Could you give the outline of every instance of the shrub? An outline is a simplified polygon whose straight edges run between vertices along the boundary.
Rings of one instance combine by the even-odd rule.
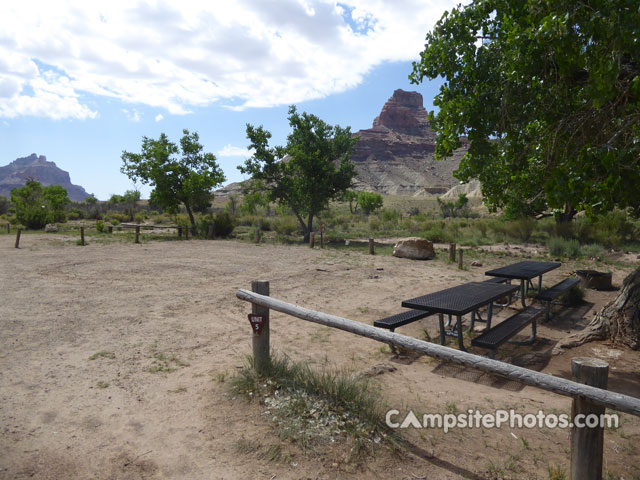
[[[582,246],[582,255],[588,258],[599,259],[603,257],[605,253],[605,248],[598,244],[590,244]]]
[[[235,226],[234,218],[231,214],[227,212],[217,213],[214,217],[214,228],[215,236],[224,238],[228,237],[232,233]]]
[[[295,218],[289,217],[281,217],[273,221],[273,229],[278,233],[284,235],[291,235],[297,232],[299,228],[298,223]]]
[[[72,210],[67,214],[67,218],[70,220],[77,220],[83,218],[81,212],[80,212],[76,210]]]
[[[550,237],[547,242],[547,248],[550,254],[555,257],[562,257],[577,258],[580,256],[581,250],[579,242],[574,239],[566,239],[559,237]]]
[[[103,233],[105,228],[104,223],[102,220],[97,220],[96,223],[96,229],[99,233]]]

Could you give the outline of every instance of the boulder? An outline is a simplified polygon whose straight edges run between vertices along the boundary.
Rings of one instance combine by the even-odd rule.
[[[58,231],[58,227],[54,224],[47,224],[45,227],[44,231],[47,233],[57,233]]]
[[[421,238],[408,238],[400,241],[395,245],[393,255],[397,257],[421,260],[433,259],[435,257],[435,253],[432,242]]]

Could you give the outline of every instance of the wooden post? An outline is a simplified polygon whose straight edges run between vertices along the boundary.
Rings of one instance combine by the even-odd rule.
[[[311,232],[310,234],[309,245],[310,248],[314,248],[315,244],[315,232]]]
[[[84,226],[81,226],[80,229],[81,242],[81,246],[85,246]]]
[[[181,240],[182,236],[182,226],[178,226],[178,236]]]
[[[136,225],[135,236],[135,243],[140,243],[139,237],[140,235],[140,225]]]
[[[449,250],[449,259],[451,262],[455,262],[456,256],[456,244],[454,243],[450,243]]]
[[[108,233],[111,234],[113,233],[113,227],[114,226],[110,225],[108,227]]]
[[[320,244],[321,248],[324,248],[324,244],[323,233],[324,228],[323,224],[321,224],[320,237]]]
[[[414,351],[443,360],[500,376],[523,384],[532,386],[573,398],[580,397],[590,400],[592,403],[640,417],[640,398],[598,388],[511,364],[414,338],[384,330],[364,323],[316,311],[241,289],[236,292],[237,298],[307,321],[349,332],[391,345]]]
[[[7,223],[7,233],[10,234],[11,232],[11,224],[9,223]]]
[[[189,226],[186,226],[185,229],[185,239],[188,240],[189,240]]]
[[[373,238],[369,238],[368,242],[369,246],[369,253],[370,255],[374,255],[375,254],[374,247],[374,240]]]
[[[252,344],[253,348],[254,369],[259,373],[264,373],[267,369],[270,363],[270,352],[269,339],[270,335],[269,328],[269,308],[263,307],[252,303],[252,314],[263,316],[262,328],[259,333],[253,330]],[[261,295],[269,296],[269,281],[252,281],[252,291]]]
[[[208,237],[209,239],[213,239],[214,237],[214,225],[209,225],[208,228]]]
[[[260,243],[261,227],[262,226],[258,223],[254,225],[254,243]]]
[[[463,269],[463,250],[462,248],[458,250],[459,254],[458,259],[458,267],[459,269]]]
[[[573,400],[571,416],[574,425],[571,432],[571,480],[601,480],[603,463],[603,437],[604,431],[603,427],[599,422],[601,417],[605,412],[605,408],[577,395]],[[583,357],[572,358],[571,364],[573,380],[587,385],[603,389],[607,389],[608,371],[609,364],[603,360]],[[592,429],[587,426],[579,428],[575,425],[576,421],[576,415],[583,415],[582,424],[588,416],[594,415],[598,416],[598,425]]]
[[[15,248],[19,248],[19,245],[21,234],[22,229],[20,228],[18,228],[17,231],[15,244]]]

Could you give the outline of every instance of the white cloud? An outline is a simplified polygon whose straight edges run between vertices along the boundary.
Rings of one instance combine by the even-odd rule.
[[[138,111],[134,109],[130,111],[131,110],[125,109],[121,109],[121,111],[125,114],[128,119],[129,120],[133,122],[140,122],[141,119]]]
[[[93,118],[97,113],[81,101],[84,95],[98,95],[164,109],[172,114],[185,114],[196,108],[218,103],[236,109],[290,104],[325,96],[355,87],[372,68],[384,62],[416,59],[423,46],[424,36],[445,10],[455,5],[453,0],[420,1],[416,0],[344,0],[338,3],[328,0],[280,0],[273,2],[258,0],[228,0],[224,3],[189,0],[168,2],[115,0],[108,3],[68,0],[61,9],[60,2],[24,2],[0,2],[0,117],[34,115],[55,118]]]
[[[222,149],[217,152],[217,156],[222,157],[237,157],[248,158],[253,155],[253,150],[249,150],[245,148],[238,147],[228,144]]]
[[[161,122],[159,121],[163,120],[164,116],[161,114],[157,114],[154,119],[155,119],[156,122]]]

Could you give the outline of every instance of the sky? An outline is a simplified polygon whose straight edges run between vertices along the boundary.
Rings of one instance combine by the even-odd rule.
[[[297,104],[298,111],[312,113],[331,125],[350,126],[353,132],[370,127],[387,99],[399,88],[422,93],[428,111],[440,85],[437,80],[413,86],[407,78],[424,45],[424,37],[446,10],[451,10],[458,2],[443,0],[300,0],[118,1],[22,1],[0,3],[0,166],[36,152],[70,173],[71,181],[103,200],[137,187],[146,199],[150,188],[134,183],[120,172],[122,151],[140,152],[142,137],[156,138],[163,132],[177,144],[184,128],[198,133],[205,152],[214,153],[229,183],[245,179],[236,167],[252,154],[247,150],[246,124],[261,125],[272,133],[271,146],[284,145],[290,130],[287,119],[288,105]]]

